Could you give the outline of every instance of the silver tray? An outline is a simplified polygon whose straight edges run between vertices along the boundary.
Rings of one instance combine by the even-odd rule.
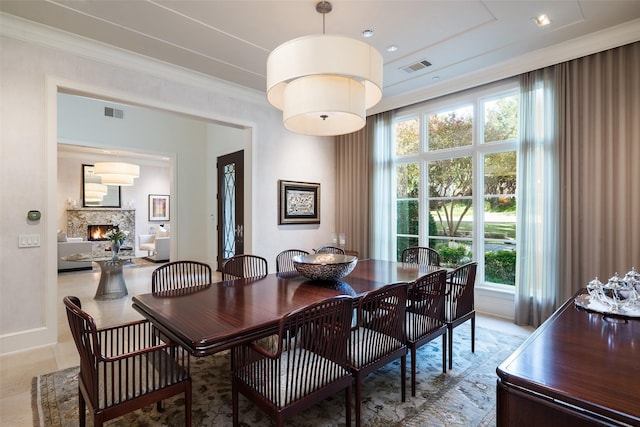
[[[612,311],[610,306],[596,299],[594,299],[588,294],[582,294],[573,299],[576,306],[583,308],[587,310],[608,315],[632,318],[640,318],[640,309],[632,309],[628,307],[621,307],[616,311]]]

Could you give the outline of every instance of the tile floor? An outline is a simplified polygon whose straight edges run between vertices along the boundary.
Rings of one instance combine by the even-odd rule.
[[[0,356],[0,426],[25,426],[32,425],[31,395],[31,380],[35,376],[79,365],[79,358],[70,333],[63,304],[60,301],[58,313],[58,343],[54,345],[3,356]],[[155,265],[131,268],[125,268],[124,273],[129,293],[128,297],[113,301],[94,301],[93,297],[99,278],[99,270],[64,273],[58,275],[58,297],[61,301],[64,296],[73,295],[80,298],[84,309],[94,317],[99,327],[142,318],[131,306],[131,295],[150,292],[150,277]],[[500,330],[513,334],[527,335],[531,333],[531,328],[518,326],[506,320],[479,314],[477,322],[479,326]],[[219,273],[216,273],[215,279],[220,280]]]

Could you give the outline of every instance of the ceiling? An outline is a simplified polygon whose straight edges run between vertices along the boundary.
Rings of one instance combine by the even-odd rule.
[[[362,30],[374,30],[373,37],[364,39],[382,53],[384,61],[384,100],[456,80],[480,70],[495,69],[560,44],[624,23],[632,23],[638,30],[634,37],[640,40],[640,0],[626,1],[567,0],[539,1],[479,1],[425,0],[419,1],[333,0],[333,11],[326,16],[326,33],[362,39]],[[270,51],[285,41],[305,35],[323,33],[323,17],[315,11],[316,0],[277,1],[263,0],[206,1],[172,0],[67,1],[55,0],[1,0],[0,11],[34,21],[255,90],[264,92],[266,61]],[[546,12],[552,23],[544,28],[536,26],[532,18]],[[416,71],[406,72],[406,67],[424,60],[432,65]],[[386,51],[391,44],[399,48],[394,52]]]

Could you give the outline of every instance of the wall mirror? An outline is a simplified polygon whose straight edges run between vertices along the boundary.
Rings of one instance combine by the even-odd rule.
[[[93,207],[116,208],[121,208],[121,190],[120,186],[116,186],[110,185],[106,186],[106,194],[95,194],[95,191],[90,184],[101,184],[101,178],[94,174],[94,165],[84,164],[82,166],[82,193],[83,207]]]

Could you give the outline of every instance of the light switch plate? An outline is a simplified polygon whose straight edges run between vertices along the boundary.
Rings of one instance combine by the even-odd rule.
[[[40,245],[40,234],[20,234],[19,237],[18,247],[20,248],[35,247],[39,247]]]

